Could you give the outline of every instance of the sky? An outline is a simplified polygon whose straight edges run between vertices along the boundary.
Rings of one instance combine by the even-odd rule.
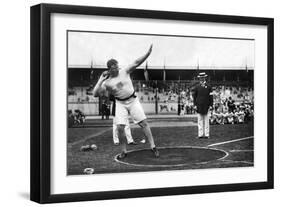
[[[241,69],[246,67],[250,68],[254,68],[254,40],[228,39],[209,38],[187,37],[165,36],[126,34],[100,33],[89,32],[68,32],[68,66],[90,66],[91,64],[105,66],[108,59],[114,58],[118,60],[120,66],[127,66],[135,60],[146,53],[150,45],[153,44],[153,49],[151,54],[147,60],[149,66],[156,67],[161,67],[165,64],[166,67],[195,67],[197,66],[217,69],[222,68],[237,68]]]

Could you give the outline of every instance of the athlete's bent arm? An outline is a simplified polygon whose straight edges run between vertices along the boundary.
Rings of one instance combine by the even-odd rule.
[[[128,73],[132,73],[135,69],[145,61],[151,53],[152,51],[152,47],[153,45],[151,44],[149,49],[146,54],[141,57],[137,59],[130,65],[126,68],[126,70]]]
[[[93,95],[94,97],[98,97],[101,92],[106,90],[105,86],[103,86],[103,82],[108,78],[108,74],[107,73],[103,73],[100,77],[98,81],[93,90]]]

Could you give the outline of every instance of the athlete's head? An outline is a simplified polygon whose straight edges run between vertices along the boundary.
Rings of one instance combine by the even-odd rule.
[[[110,76],[114,76],[113,77],[118,75],[119,66],[118,65],[118,61],[114,59],[111,59],[107,61],[107,66],[109,70]]]
[[[114,59],[111,59],[107,61],[107,65],[108,69],[114,68],[117,67],[118,69],[118,61]]]

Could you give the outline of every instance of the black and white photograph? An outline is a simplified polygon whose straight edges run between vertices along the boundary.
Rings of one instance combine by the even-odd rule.
[[[237,191],[261,189],[272,189],[274,182],[274,153],[273,142],[274,110],[273,99],[274,95],[273,74],[273,18],[166,11],[71,5],[39,4],[31,8],[31,143],[31,184],[31,200],[42,203],[98,200]]]
[[[254,145],[255,141],[254,130],[255,101],[254,92],[255,54],[255,39],[235,37],[218,37],[139,33],[68,30],[66,34],[66,46],[67,106],[66,116],[67,120],[67,176],[78,175],[143,172],[154,171],[194,170],[221,168],[255,168]]]

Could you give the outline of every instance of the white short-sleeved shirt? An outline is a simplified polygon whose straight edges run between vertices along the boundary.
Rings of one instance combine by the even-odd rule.
[[[111,78],[108,79],[103,82],[103,86],[108,90],[116,97],[120,99],[124,99],[132,95],[134,91],[134,89],[132,81],[129,74],[126,69],[120,69],[119,72],[118,76]]]

